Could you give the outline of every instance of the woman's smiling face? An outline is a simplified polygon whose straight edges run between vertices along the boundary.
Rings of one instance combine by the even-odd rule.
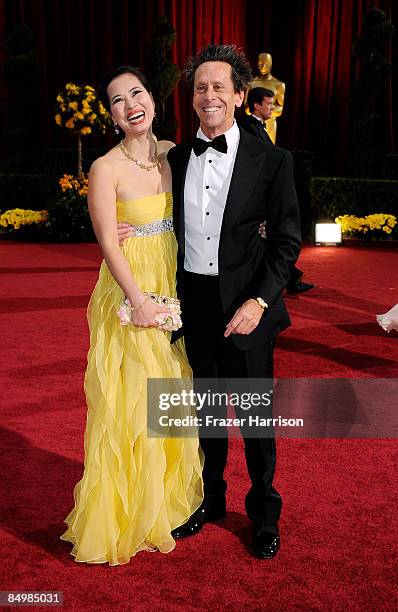
[[[117,77],[110,82],[107,89],[112,118],[126,134],[137,135],[145,134],[151,127],[154,116],[154,103],[151,95],[142,84],[138,77],[128,72]]]

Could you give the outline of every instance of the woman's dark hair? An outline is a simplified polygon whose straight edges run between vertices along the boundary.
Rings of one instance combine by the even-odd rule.
[[[137,77],[143,86],[143,87],[147,89],[148,81],[144,74],[140,70],[139,68],[132,66],[118,66],[120,67],[111,70],[106,73],[102,78],[99,85],[98,96],[100,100],[108,111],[110,112],[110,105],[108,96],[107,89],[110,83],[116,78],[121,75],[126,74],[131,74]]]
[[[194,57],[188,58],[184,67],[184,76],[187,81],[193,84],[196,69],[203,63],[213,61],[218,61],[227,63],[231,65],[232,73],[232,79],[234,86],[235,92],[245,90],[252,78],[251,68],[243,51],[239,49],[236,45],[218,45],[210,44],[205,47]]]

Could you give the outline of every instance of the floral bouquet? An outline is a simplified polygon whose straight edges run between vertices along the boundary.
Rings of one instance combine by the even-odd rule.
[[[93,87],[89,85],[80,86],[73,83],[66,83],[64,90],[57,95],[58,112],[55,116],[55,120],[58,125],[71,131],[77,138],[78,157],[77,164],[78,176],[83,175],[82,164],[82,137],[92,133],[94,131],[104,134],[107,128],[112,122],[109,114],[97,96]]]
[[[70,190],[76,195],[82,196],[84,199],[87,195],[88,189],[88,175],[74,176],[75,175],[64,174],[59,180],[59,184],[63,193],[67,192]]]
[[[96,130],[103,134],[105,133],[107,126],[111,125],[111,121],[108,113],[102,103],[97,97],[94,88],[89,85],[80,86],[73,83],[67,83],[64,88],[57,96],[58,111],[55,117],[56,124],[83,136],[91,133]]]
[[[59,242],[81,242],[92,241],[95,239],[89,214],[87,204],[88,176],[82,173],[81,175],[64,174],[58,181],[60,189],[54,198],[49,202],[48,211],[48,219],[46,225],[47,233],[50,239]]]

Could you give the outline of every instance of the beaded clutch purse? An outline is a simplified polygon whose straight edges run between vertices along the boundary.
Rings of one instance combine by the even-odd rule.
[[[165,306],[174,310],[180,314],[181,314],[180,300],[176,298],[168,297],[170,296],[165,296],[150,292],[143,292],[148,296],[155,302],[160,305]]]
[[[163,313],[159,313],[155,318],[158,327],[165,331],[175,331],[181,328],[182,324],[181,317],[181,310],[180,301],[176,298],[161,295],[151,292],[144,292],[150,299],[160,305],[168,308],[170,312]],[[119,309],[118,314],[122,325],[127,325],[132,322],[132,314],[133,310],[130,301],[126,298],[122,305]]]

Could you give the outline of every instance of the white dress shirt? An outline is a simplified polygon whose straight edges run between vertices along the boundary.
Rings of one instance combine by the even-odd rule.
[[[235,161],[240,135],[236,121],[225,134],[228,147],[227,153],[222,153],[210,147],[201,155],[197,157],[192,150],[188,165],[184,189],[185,245],[185,259],[184,266],[185,270],[198,274],[211,275],[218,275],[218,251],[222,221]],[[206,141],[210,141],[199,127],[197,136]]]

